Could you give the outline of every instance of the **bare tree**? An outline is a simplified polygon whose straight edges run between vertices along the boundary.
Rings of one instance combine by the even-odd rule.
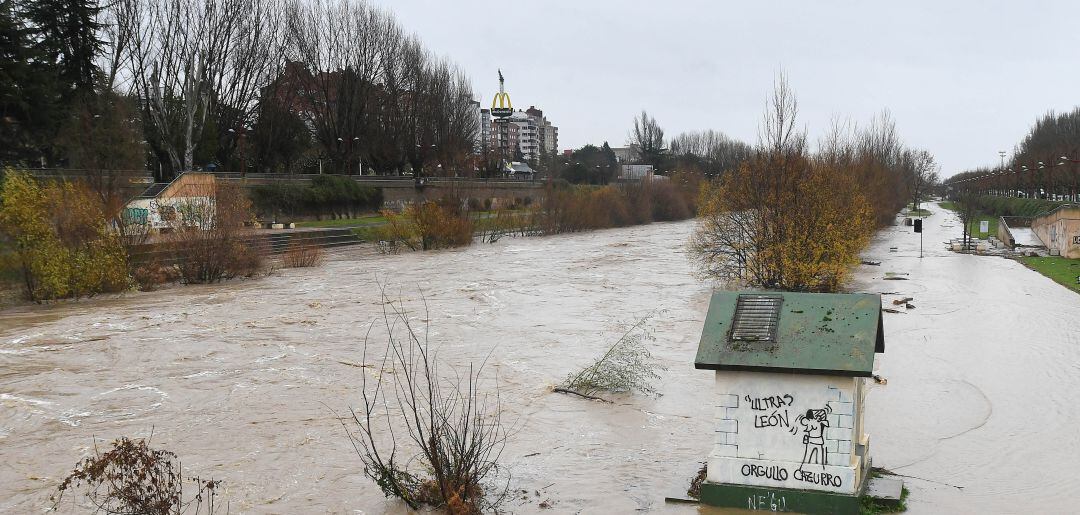
[[[131,11],[124,14],[124,18],[132,21],[130,71],[143,103],[143,112],[151,137],[147,139],[153,149],[170,165],[169,176],[192,167],[196,144],[200,139],[209,108],[211,76],[222,61],[227,48],[222,46],[231,34],[240,6],[231,3],[232,11],[226,15],[217,0],[202,3],[191,0],[124,1],[123,6]],[[227,3],[239,0],[220,0]]]
[[[805,130],[799,130],[796,125],[796,119],[798,115],[798,103],[795,93],[784,74],[780,73],[774,83],[773,91],[768,101],[762,123],[759,127],[759,145],[768,155],[781,156],[800,154],[806,150],[806,135]]]
[[[281,34],[281,7],[273,0],[121,0],[117,17],[130,23],[129,72],[140,96],[150,145],[171,168],[168,175],[193,168],[195,156],[208,120],[213,117],[220,131],[243,129],[252,119],[259,91],[280,68],[283,45]]]
[[[304,115],[314,130],[315,138],[341,168],[353,171],[362,160],[381,170],[400,169],[407,165],[416,173],[430,173],[424,168],[434,160],[446,168],[463,165],[479,129],[475,114],[470,110],[473,94],[468,81],[458,68],[446,60],[433,57],[415,36],[406,34],[392,15],[363,2],[332,3],[320,0],[308,3],[291,2],[288,33],[291,44],[290,59],[302,65],[298,87],[303,93]]]
[[[493,393],[485,393],[484,363],[444,375],[435,349],[428,340],[429,329],[413,327],[413,319],[399,302],[392,302],[384,295],[382,323],[387,343],[381,350],[372,350],[372,324],[364,340],[362,360],[371,373],[365,373],[361,383],[363,406],[342,422],[367,474],[382,490],[385,495],[398,497],[415,510],[424,504],[446,507],[452,514],[470,514],[497,507],[507,492],[508,480],[501,487],[485,490],[485,482],[491,481],[498,471],[498,462],[509,434],[502,423],[500,402],[497,387]],[[403,431],[416,453],[406,451],[406,442],[398,441]]]
[[[910,168],[908,179],[908,190],[914,210],[920,210],[920,204],[929,188],[938,182],[937,164],[932,154],[924,150],[906,152],[908,164]]]
[[[217,128],[217,158],[223,164],[231,161],[239,146],[241,160],[246,159],[243,146],[249,129],[255,124],[263,89],[282,73],[285,65],[285,56],[287,47],[284,0],[240,0],[241,13],[235,22],[236,27],[225,50],[226,54],[217,73],[210,76],[211,80],[209,110]]]
[[[656,120],[648,115],[646,111],[642,110],[641,114],[635,118],[633,128],[629,136],[629,145],[637,147],[642,161],[656,167],[660,166],[665,152],[664,141],[664,132]]]

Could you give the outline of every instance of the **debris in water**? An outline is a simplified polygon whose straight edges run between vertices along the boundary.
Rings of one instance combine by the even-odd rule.
[[[877,384],[886,385],[887,383],[887,379],[879,375],[876,374],[872,376],[872,377]]]
[[[861,264],[866,265],[875,266],[879,266],[881,265],[881,261],[877,261],[863,260],[862,262],[861,260]]]
[[[908,303],[910,301],[914,299],[911,297],[906,297],[902,299],[894,300],[893,303],[895,305],[900,305]]]
[[[905,308],[908,309],[915,309],[915,307],[913,304],[907,303],[909,304],[905,304]]]
[[[887,308],[882,308],[882,311],[887,313],[891,313],[895,314],[902,313],[901,311],[895,309]]]
[[[691,480],[690,486],[686,493],[691,499],[700,499],[700,492],[701,484],[707,479],[707,463],[702,465],[702,466]]]

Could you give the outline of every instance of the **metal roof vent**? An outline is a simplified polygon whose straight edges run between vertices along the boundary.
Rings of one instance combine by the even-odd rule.
[[[745,342],[760,341],[775,342],[779,323],[780,311],[783,298],[779,295],[749,294],[740,294],[737,298],[736,308],[732,318],[732,325],[729,340],[734,342],[739,341]]]

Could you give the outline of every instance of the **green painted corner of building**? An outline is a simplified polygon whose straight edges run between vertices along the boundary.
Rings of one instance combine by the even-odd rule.
[[[860,501],[858,496],[842,495],[827,492],[760,487],[703,482],[700,491],[700,501],[706,505],[754,510],[800,513],[810,515],[822,514],[835,515],[857,515],[860,511]]]
[[[839,294],[772,292],[721,292],[714,293],[708,310],[695,362],[697,369],[764,371],[868,377],[872,375],[875,353],[884,353],[880,295],[870,294]],[[740,331],[740,311],[745,303],[748,331]]]

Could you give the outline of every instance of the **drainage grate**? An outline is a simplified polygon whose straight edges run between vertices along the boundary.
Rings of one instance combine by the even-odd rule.
[[[782,297],[778,295],[742,294],[737,297],[736,309],[732,319],[732,327],[730,335],[730,341],[770,341],[775,342],[778,327]]]

